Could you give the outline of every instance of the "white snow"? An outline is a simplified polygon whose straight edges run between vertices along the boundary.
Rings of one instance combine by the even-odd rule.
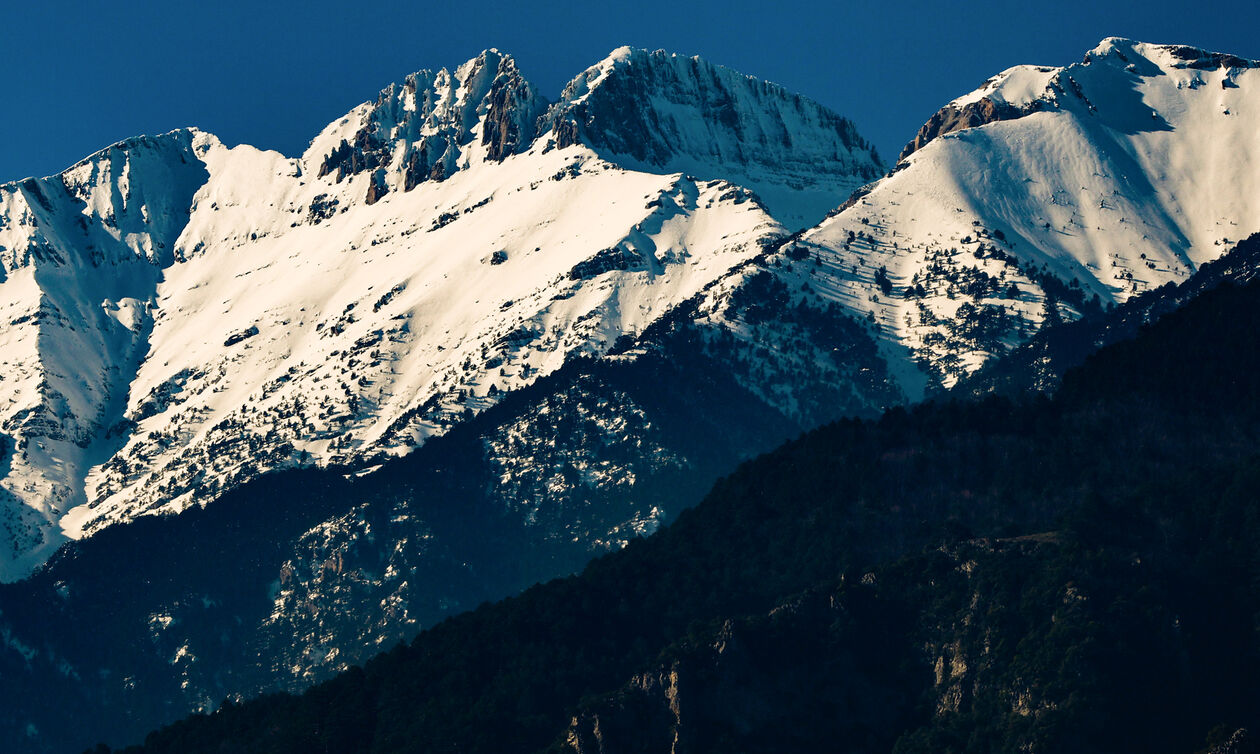
[[[1059,69],[1044,66],[1020,65],[1008,69],[988,81],[981,87],[968,94],[953,100],[950,104],[960,107],[985,99],[1017,107],[1022,107],[1046,95],[1049,84]]]
[[[1260,73],[1256,68],[1192,69],[1165,47],[1110,38],[1087,56],[1088,62],[1053,70],[1025,67],[1012,68],[955,104],[992,96],[1022,106],[1041,96],[1048,104],[1043,111],[938,137],[908,158],[908,166],[883,179],[857,204],[806,233],[805,240],[823,248],[829,263],[842,272],[836,277],[835,299],[856,310],[875,314],[890,346],[904,347],[931,359],[946,357],[949,349],[933,342],[945,329],[921,320],[920,300],[931,314],[954,324],[962,297],[948,297],[942,284],[921,299],[905,299],[899,293],[951,249],[958,252],[948,265],[979,269],[1021,289],[1019,300],[986,297],[972,303],[1000,305],[1016,318],[1004,340],[1009,344],[1044,321],[1044,290],[1016,266],[1044,265],[1049,273],[1109,303],[1190,275],[1197,267],[1260,228]],[[986,349],[952,349],[968,372],[992,355]],[[1009,253],[1017,265],[973,256],[980,244]],[[873,273],[883,266],[895,286],[892,297],[877,293]],[[845,247],[850,232],[867,235]],[[996,231],[1006,238],[982,237]]]
[[[606,146],[554,148],[557,133],[533,134],[501,161],[488,158],[484,97],[492,82],[510,82],[520,94],[519,107],[506,121],[526,128],[543,104],[505,56],[491,50],[451,72],[419,73],[327,127],[300,159],[221,142],[188,129],[116,145],[51,178],[0,186],[0,474],[0,579],[23,577],[66,541],[142,514],[174,512],[274,468],[343,462],[361,470],[408,450],[581,354],[602,355],[621,334],[636,334],[698,292],[707,298],[701,314],[753,343],[776,338],[721,319],[719,300],[754,274],[742,266],[775,239],[839,202],[875,162],[859,148],[839,150],[836,117],[772,85],[688,58],[623,48],[576,79],[542,122],[548,128],[635,67],[656,87],[643,103],[667,129],[649,134],[664,156],[659,164]],[[1185,276],[1260,226],[1260,74],[1253,68],[1192,67],[1167,48],[1109,39],[1080,64],[1060,69],[1013,67],[958,103],[990,96],[1021,107],[1042,99],[1039,113],[937,137],[853,206],[804,233],[811,262],[774,268],[789,289],[874,321],[888,366],[906,396],[920,395],[929,383],[922,362],[948,383],[1043,324],[1046,297],[1040,269],[1108,302]],[[318,174],[327,156],[370,126],[392,146],[380,168]],[[417,144],[438,144],[451,172],[406,189],[402,154]],[[686,96],[730,96],[742,138],[689,111]],[[981,309],[1007,317],[983,343],[960,336]],[[792,415],[792,384],[748,385]],[[997,281],[974,296],[958,288],[961,279]],[[374,179],[389,189],[373,203],[365,201]],[[923,297],[903,295],[918,282]]]
[[[761,249],[761,239],[785,232],[762,208],[728,183],[623,169],[578,146],[549,150],[546,137],[500,163],[486,159],[477,138],[465,145],[456,173],[404,190],[400,184],[372,205],[364,201],[373,173],[316,176],[326,150],[355,133],[370,109],[364,105],[324,131],[300,160],[244,145],[229,149],[209,134],[185,130],[94,156],[64,175],[73,190],[45,210],[19,186],[0,187],[7,258],[0,293],[0,315],[17,324],[0,328],[0,420],[20,444],[3,479],[10,536],[0,578],[21,577],[63,542],[136,515],[179,510],[270,469],[299,464],[368,463],[381,454],[400,454],[562,365],[572,353],[603,354],[622,333],[635,333]],[[426,98],[464,103],[442,122],[477,109],[464,94],[472,60],[453,76],[439,71]],[[105,251],[99,266],[77,232],[82,217]],[[42,244],[57,252],[55,260],[34,258]],[[182,191],[186,216],[161,202],[177,202]],[[39,182],[55,198],[58,177]],[[54,303],[57,315],[32,316]],[[482,124],[460,125],[475,137]]]

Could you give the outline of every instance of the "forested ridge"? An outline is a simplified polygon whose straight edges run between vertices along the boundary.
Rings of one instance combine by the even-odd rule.
[[[1260,585],[1257,446],[1260,286],[1224,284],[1069,371],[1054,397],[934,402],[869,421],[841,421],[814,431],[740,467],[662,532],[590,564],[580,575],[554,581],[447,621],[366,664],[299,696],[275,695],[194,717],[154,733],[136,751],[380,752],[433,751],[652,750],[651,741],[677,738],[688,751],[793,750],[812,745],[850,751],[1191,751],[1256,721]],[[704,700],[722,684],[692,684],[656,698],[647,679],[688,667],[701,679],[723,667],[729,693],[757,702],[750,708]],[[813,679],[830,667],[806,705],[799,694],[774,694],[765,679]],[[738,657],[714,650],[740,631],[771,637]],[[803,604],[827,594],[821,617],[785,605]],[[889,699],[862,713],[858,699]]]

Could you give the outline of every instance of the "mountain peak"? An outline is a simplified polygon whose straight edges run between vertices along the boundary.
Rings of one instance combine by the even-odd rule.
[[[496,48],[492,47],[484,50],[476,56],[466,61],[455,69],[456,80],[466,81],[472,74],[489,72],[491,76],[502,74],[509,74],[519,71],[515,60],[510,54],[502,52]]]
[[[1017,66],[998,74],[976,90],[947,104],[925,124],[894,172],[801,239],[805,243],[830,244],[857,280],[849,295],[922,355],[920,364],[938,364],[943,385],[1047,322],[1068,318],[1187,277],[1234,239],[1258,230],[1255,122],[1260,109],[1260,75],[1242,58],[1189,48],[1108,38],[1078,62],[1063,67]],[[986,280],[1003,282],[965,307],[956,302],[958,284],[980,270]],[[988,326],[998,337],[986,339],[965,361],[932,349],[968,338]],[[974,317],[979,304],[1002,318]],[[897,296],[897,279],[908,293]]]
[[[309,172],[336,183],[365,173],[370,176],[365,189],[368,203],[373,203],[390,191],[408,191],[424,181],[442,180],[476,160],[500,161],[532,144],[534,124],[545,104],[533,85],[522,76],[513,58],[491,48],[451,70],[421,70],[382,90],[375,101],[363,103],[314,138],[303,159]]]
[[[1102,39],[1086,56],[1087,61],[1092,56],[1105,56],[1113,54],[1118,51],[1122,52],[1131,50],[1140,43],[1134,40],[1122,37],[1115,36],[1111,36]]]
[[[303,173],[337,184],[350,179],[369,205],[391,192],[405,192],[426,181],[440,181],[477,162],[498,162],[529,149],[540,136],[548,136],[546,149],[583,145],[613,163],[631,170],[728,180],[756,191],[774,215],[790,227],[801,228],[817,221],[855,189],[884,171],[878,156],[848,120],[818,104],[775,85],[693,57],[622,46],[571,80],[551,108],[520,72],[514,58],[491,47],[452,70],[420,71],[382,90],[378,97],[357,107],[314,139],[303,160]]]
[[[817,221],[855,188],[877,177],[884,168],[874,148],[858,135],[853,123],[819,104],[779,86],[703,60],[667,52],[621,47],[571,80],[539,126],[540,133],[551,129],[558,148],[582,143],[609,160],[632,169],[664,173],[681,172],[706,178],[728,180],[755,190],[776,218],[797,229]]]
[[[1090,83],[1102,76],[1112,79],[1102,92],[1105,96],[1115,86],[1128,87],[1121,79],[1137,76],[1154,76],[1190,69],[1201,71],[1237,71],[1260,67],[1260,63],[1233,55],[1185,45],[1148,43],[1120,37],[1107,37],[1085,54],[1080,63],[1062,67],[1024,65],[1012,67],[988,80],[977,89],[948,103],[922,126],[918,134],[902,151],[898,160],[904,160],[935,138],[956,131],[1025,116],[1035,112],[1057,108],[1070,100],[1092,112],[1096,109],[1089,98]],[[1143,111],[1148,115],[1151,108],[1119,98]],[[1224,85],[1232,88],[1234,77],[1231,73]],[[1202,81],[1191,79],[1190,87],[1202,86]]]
[[[1260,67],[1260,62],[1249,60],[1232,54],[1217,52],[1194,46],[1181,44],[1155,44],[1118,37],[1107,37],[1084,56],[1083,64],[1105,61],[1117,62],[1123,67],[1132,66],[1136,68],[1141,60],[1147,60],[1162,69],[1182,69],[1217,70],[1223,68],[1243,69]]]

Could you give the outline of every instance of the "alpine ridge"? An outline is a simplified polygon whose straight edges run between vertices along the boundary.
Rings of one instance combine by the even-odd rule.
[[[6,369],[0,423],[4,435],[1,578],[23,577],[63,543],[141,514],[179,511],[274,468],[335,463],[368,467],[413,448],[578,355],[605,355],[621,336],[633,336],[786,236],[787,229],[739,179],[762,185],[797,225],[814,219],[883,167],[849,122],[802,98],[697,59],[620,50],[567,87],[561,102],[549,108],[507,55],[490,49],[453,70],[412,74],[325,128],[298,159],[236,145],[192,128],[123,142],[54,177],[0,186]],[[725,104],[698,135],[679,129],[695,113],[674,111],[684,102]],[[624,120],[611,102],[634,95],[637,120]],[[774,145],[782,170],[749,148],[759,141]],[[779,114],[775,124],[748,121],[762,111]]]
[[[578,76],[549,105],[506,55],[490,49],[452,71],[415,73],[326,127],[299,159],[223,143],[194,129],[119,143],[59,175],[0,187],[6,355],[2,493],[6,578],[22,577],[64,542],[141,513],[180,510],[272,468],[332,463],[368,466],[414,447],[579,354],[599,356],[698,294],[696,316],[778,364],[745,385],[789,413],[802,415],[797,393],[764,378],[814,368],[823,350],[786,357],[776,332],[719,314],[735,292],[774,289],[784,302],[868,320],[895,392],[911,400],[953,383],[1042,328],[1179,279],[1257,228],[1257,64],[1228,54],[1109,38],[1074,65],[1013,67],[944,107],[916,136],[893,173],[862,188],[820,224],[804,228],[882,167],[848,121],[795,94],[694,58],[622,48]]]
[[[489,49],[456,68],[411,74],[326,126],[296,158],[224,142],[194,127],[117,143],[55,176],[0,185],[0,583],[0,741],[36,754],[135,740],[153,726],[270,691],[300,692],[474,606],[580,570],[591,559],[653,535],[740,463],[821,425],[848,426],[926,397],[1057,388],[1065,369],[1188,302],[1254,279],[1256,236],[1223,261],[1212,262],[1260,226],[1260,65],[1229,54],[1108,38],[1074,65],[1012,67],[946,105],[921,128],[889,173],[850,121],[803,97],[697,58],[620,47],[547,100],[504,53]],[[631,715],[595,699],[566,731],[549,718],[546,736],[566,735],[573,749],[597,748],[600,724],[635,731],[637,708],[659,721],[671,698],[669,670],[643,655],[589,691],[621,689]],[[896,481],[916,457],[896,455],[853,466],[855,476],[888,465]],[[946,450],[939,469],[968,468]],[[756,551],[756,526],[740,540]]]
[[[545,116],[545,127],[554,132],[558,148],[582,142],[616,163],[657,172],[681,172],[704,176],[719,175],[754,191],[774,217],[794,231],[812,225],[852,191],[882,173],[882,163],[873,148],[858,133],[851,122],[813,102],[771,83],[693,58],[623,47],[573,80]]]
[[[975,91],[946,105],[915,137],[890,175],[857,193],[840,211],[801,237],[837,275],[832,276],[838,297],[874,319],[887,342],[906,349],[932,383],[950,384],[1045,325],[1123,301],[1141,291],[1183,280],[1238,239],[1260,230],[1260,130],[1260,74],[1254,61],[1180,45],[1157,45],[1109,37],[1076,64],[1061,68],[1022,65],[1003,72]]]

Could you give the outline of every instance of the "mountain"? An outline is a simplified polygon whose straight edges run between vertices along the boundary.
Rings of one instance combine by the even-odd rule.
[[[2,472],[5,543],[0,550],[0,578],[24,577],[63,543],[139,515],[184,510],[274,468],[351,463],[363,469],[408,451],[579,355],[603,356],[622,335],[633,338],[684,302],[732,274],[789,232],[737,178],[763,187],[790,223],[810,223],[883,167],[845,119],[779,88],[695,59],[620,50],[567,86],[561,101],[549,107],[507,55],[490,50],[451,71],[417,72],[325,128],[298,159],[224,143],[193,128],[116,144],[57,176],[0,186],[0,294],[6,314],[3,432],[12,448]],[[612,105],[634,96],[634,120]],[[679,126],[694,119],[704,126],[694,133]]]
[[[25,573],[75,536],[28,579],[0,587],[0,673],[5,679],[0,730],[16,751],[72,751],[100,738],[120,743],[179,716],[272,690],[298,691],[474,605],[580,569],[591,557],[635,543],[699,501],[711,484],[737,464],[807,430],[844,417],[868,417],[943,389],[1057,319],[1096,322],[1131,289],[1092,299],[1062,266],[1036,266],[1047,240],[956,220],[954,185],[970,191],[979,217],[1002,217],[1010,196],[981,186],[985,151],[960,151],[969,139],[994,139],[993,155],[1023,145],[1037,180],[1064,182],[1056,132],[1092,131],[1070,151],[1071,160],[1110,159],[1141,146],[1148,180],[1170,192],[1219,179],[1198,140],[1218,133],[1187,115],[1203,87],[1166,91],[1165,76],[1229,76],[1229,96],[1248,98],[1251,64],[1228,56],[1109,40],[1132,63],[1136,49],[1168,69],[1129,71],[1098,51],[1063,75],[1087,82],[1106,118],[1072,103],[1002,109],[1007,119],[935,118],[896,172],[861,190],[829,219],[821,214],[881,168],[848,122],[795,95],[694,59],[622,49],[576,78],[553,105],[542,100],[507,57],[491,50],[451,72],[415,74],[327,127],[300,159],[226,145],[196,130],[125,142],[92,158],[95,189],[69,192],[64,176],[20,184],[21,224],[3,244],[26,254],[3,284],[24,313],[30,352],[15,373],[34,375],[5,426],[0,474],[28,550],[13,560],[9,578]],[[1158,95],[1170,124],[1161,152],[1111,119],[1109,76]],[[966,257],[943,247],[937,228],[984,238]],[[1006,73],[974,100],[1023,102]],[[1249,223],[1246,197],[1221,205],[1222,222]],[[1254,148],[1239,137],[1230,166],[1245,171]],[[121,279],[104,307],[92,302],[109,274]],[[1124,258],[1170,254],[1163,237]],[[610,691],[637,669],[623,667],[600,688]],[[908,214],[907,181],[923,183]],[[79,365],[100,364],[99,385]],[[1188,286],[1176,305],[1210,286]],[[105,275],[91,259],[115,258]]]
[[[849,121],[809,100],[770,83],[692,58],[623,47],[573,80],[545,116],[560,148],[582,142],[616,163],[653,172],[719,175],[754,191],[775,218],[794,231],[813,225],[852,191],[882,174],[882,162]]]
[[[808,750],[825,747],[849,751],[1185,751],[1244,738],[1257,722],[1256,581],[1254,500],[1260,488],[1254,447],[1260,423],[1255,329],[1260,322],[1260,283],[1216,287],[1142,331],[1134,340],[1106,347],[1067,375],[1054,398],[930,403],[871,422],[845,420],[820,429],[739,468],[668,527],[565,578],[452,619],[367,664],[299,696],[275,695],[198,716],[150,735],[135,751],[631,751]]]
[[[79,404],[50,403],[40,423],[13,424],[2,470],[33,545],[13,563],[12,577],[57,552],[25,580],[0,586],[0,674],[6,679],[0,735],[13,750],[56,751],[89,745],[96,735],[122,742],[188,712],[278,689],[299,691],[450,615],[579,568],[593,556],[625,545],[695,503],[718,475],[814,425],[903,402],[867,326],[827,301],[790,292],[779,276],[804,262],[755,193],[723,179],[625,169],[602,143],[620,133],[610,114],[581,115],[581,126],[599,135],[561,146],[552,123],[578,123],[576,95],[547,108],[506,58],[490,50],[454,72],[418,73],[328,127],[299,160],[223,143],[193,129],[119,145],[96,156],[103,216],[146,213],[137,143],[172,150],[187,171],[186,212],[151,244],[119,230],[118,265],[140,281],[127,295],[129,363],[99,345],[93,353],[115,379],[98,394],[64,388]],[[767,185],[782,207],[820,214],[880,168],[849,123],[798,97],[697,60],[617,51],[607,86],[664,87],[673,100],[728,101],[743,114],[779,108],[798,147],[776,143],[782,186],[764,161],[737,168]],[[44,233],[61,256],[33,259],[15,273],[39,282],[79,257],[76,238],[52,233],[53,222],[94,228],[69,197],[14,229],[13,249]],[[121,328],[89,306],[100,271],[91,261],[80,265],[76,315],[32,324],[60,334]],[[742,156],[702,154],[694,141],[681,141],[674,157],[698,173]],[[671,108],[650,142],[660,150],[678,114]],[[40,509],[38,493],[49,488],[66,501]],[[65,176],[33,182],[54,197]],[[83,425],[74,439],[55,429],[72,420]],[[175,183],[155,170],[154,194]],[[817,182],[799,172],[818,163]]]
[[[1020,66],[1006,70],[975,91],[948,104],[922,128],[890,175],[857,193],[841,211],[805,233],[801,239],[831,272],[836,298],[875,318],[890,348],[904,349],[931,381],[948,386],[1048,323],[1073,318],[1164,284],[1182,281],[1237,240],[1260,230],[1260,137],[1255,126],[1260,109],[1260,63],[1184,46],[1153,45],[1111,37],[1089,52],[1081,63],[1060,68]]]
[[[1256,62],[1190,48],[1107,39],[1075,66],[1013,68],[946,106],[924,126],[893,173],[859,190],[828,219],[821,214],[881,170],[879,159],[848,121],[780,88],[692,58],[622,48],[575,78],[551,105],[525,80],[510,57],[491,50],[451,71],[415,73],[326,127],[299,159],[234,146],[193,130],[123,142],[58,176],[4,186],[0,244],[5,265],[7,404],[0,417],[9,452],[2,481],[8,580],[26,575],[64,542],[146,513],[183,511],[271,469],[340,463],[362,469],[404,453],[579,355],[602,356],[692,300],[705,331],[732,336],[763,362],[742,384],[807,427],[809,410],[786,375],[820,386],[835,372],[830,346],[724,316],[728,302],[772,294],[793,307],[868,321],[892,395],[911,401],[952,384],[1049,324],[1119,303],[1144,289],[1184,279],[1256,226]]]

